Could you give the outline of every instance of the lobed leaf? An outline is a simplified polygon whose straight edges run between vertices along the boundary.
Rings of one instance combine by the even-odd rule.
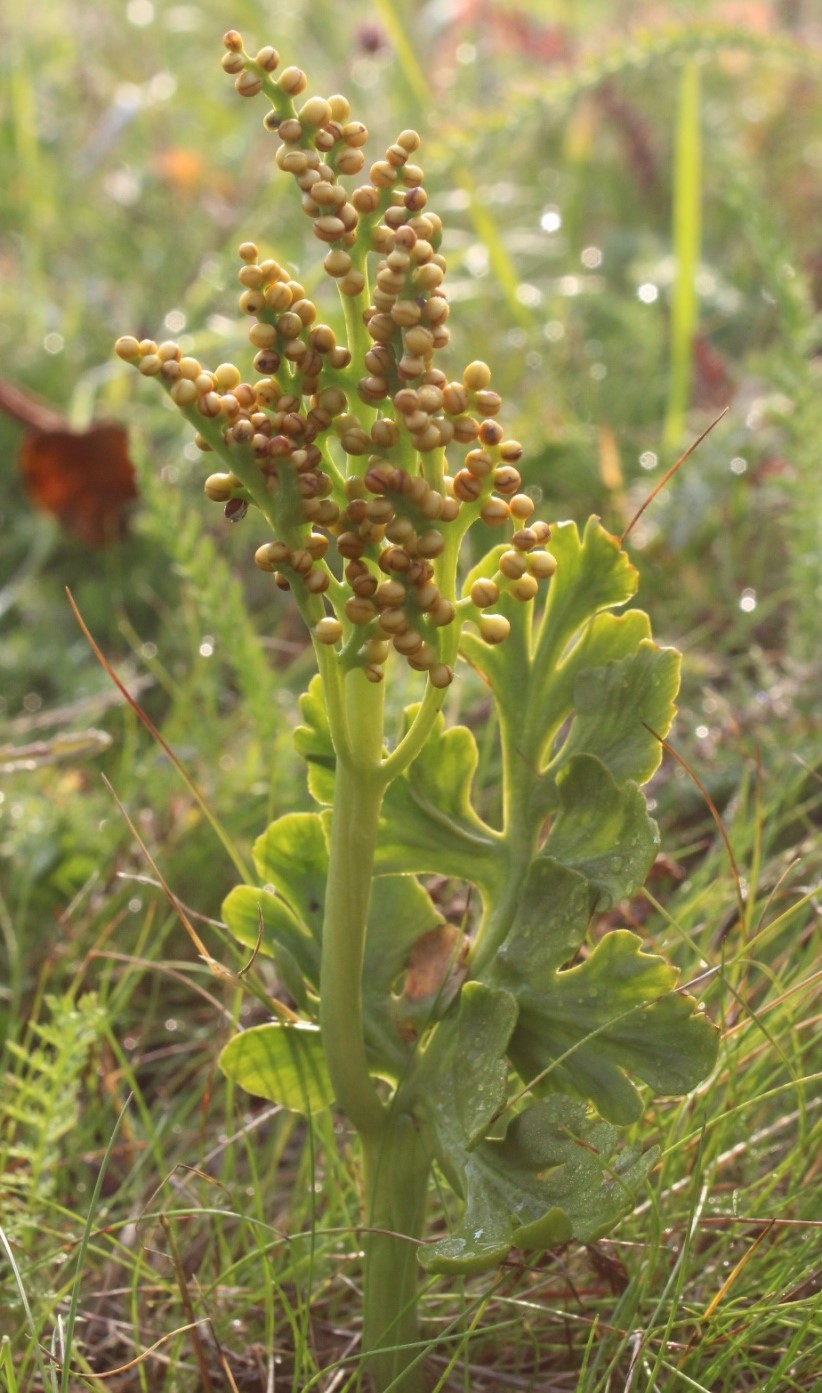
[[[573,691],[574,715],[567,738],[553,759],[549,772],[555,775],[577,752],[597,754],[618,781],[633,779],[638,783],[645,783],[659,766],[662,751],[657,735],[666,735],[675,714],[674,700],[679,684],[680,655],[672,648],[661,648],[649,640],[643,640],[636,652],[602,666],[580,669],[575,676]]]
[[[651,638],[650,620],[642,610],[631,610],[619,616],[608,611],[597,614],[584,624],[570,647],[566,649],[554,669],[540,708],[546,743],[574,710],[574,684],[579,673],[632,655],[643,641]]]
[[[581,538],[574,523],[556,524],[549,547],[558,560],[541,617],[536,621],[531,610],[502,593],[498,604],[513,625],[508,639],[498,646],[488,645],[471,632],[462,634],[463,651],[492,687],[502,736],[507,778],[524,790],[523,769],[532,770],[527,804],[529,821],[536,830],[560,805],[559,779],[579,754],[595,756],[619,782],[645,783],[658,766],[661,755],[660,740],[672,723],[679,670],[679,654],[652,643],[647,615],[635,610],[619,617],[607,611],[626,602],[636,589],[636,571],[613,537],[591,518]],[[476,577],[494,575],[501,549],[496,548],[467,580],[467,592]],[[574,778],[581,777],[582,766],[576,764]]]
[[[644,1107],[631,1076],[647,1084],[655,1095],[676,1095],[690,1091],[712,1069],[717,1053],[717,1032],[693,998],[677,989],[678,972],[661,958],[643,951],[641,939],[628,931],[610,931],[581,963],[561,970],[583,938],[587,921],[587,887],[583,876],[546,856],[538,858],[531,867],[515,924],[488,975],[515,996],[520,1010],[509,1053],[521,1077],[535,1088],[570,1091],[592,1101],[604,1118],[623,1126],[639,1117]]]
[[[469,980],[462,989],[457,1007],[438,1028],[423,1058],[419,1087],[424,1091],[424,1108],[440,1139],[450,1139],[457,1147],[470,1148],[482,1137],[497,1113],[502,1110],[506,1099],[508,1072],[506,1052],[517,1017],[516,1001],[508,991]],[[448,1151],[440,1151],[440,1160],[447,1172],[449,1166]]]
[[[606,909],[634,892],[643,884],[654,859],[659,843],[658,828],[647,812],[644,796],[633,781],[619,786],[601,760],[587,754],[577,754],[563,767],[558,778],[559,810],[553,822],[544,847],[545,853],[586,878],[591,890],[591,908]]]
[[[499,1265],[513,1246],[537,1251],[572,1239],[591,1243],[605,1234],[633,1207],[636,1194],[657,1159],[656,1148],[641,1155],[634,1147],[616,1153],[618,1130],[591,1116],[583,1105],[561,1096],[531,1105],[514,1119],[502,1141],[487,1141],[459,1158],[460,1178],[465,1207],[460,1224],[448,1237],[420,1251],[420,1263],[429,1272],[471,1274]]]
[[[549,549],[559,564],[549,583],[546,602],[538,624],[534,624],[530,606],[524,606],[502,594],[499,606],[512,622],[512,635],[500,646],[487,645],[473,634],[463,634],[463,647],[469,660],[483,673],[493,689],[500,708],[501,719],[536,702],[541,710],[550,699],[550,689],[554,676],[576,635],[602,610],[624,604],[636,590],[637,574],[615,537],[605,531],[595,517],[590,519],[581,538],[574,522],[563,522],[553,525]],[[475,579],[494,574],[503,547],[494,549],[472,573],[466,583],[466,595]]]
[[[471,790],[479,756],[473,733],[462,725],[446,729],[441,714],[427,742],[408,770],[388,787],[383,804],[376,864],[377,874],[404,872],[440,874],[468,879],[490,897],[495,893],[504,874],[504,860],[499,854],[499,835],[478,816],[471,803]],[[406,711],[406,728],[410,725],[417,708],[413,706]]]
[[[641,1158],[632,1150],[613,1161],[616,1129],[589,1116],[584,1105],[567,1098],[554,1098],[529,1106],[513,1120],[499,1141],[487,1137],[505,1108],[508,1086],[507,1051],[517,1020],[517,1004],[512,992],[471,981],[463,989],[457,1009],[439,1026],[423,1057],[417,1082],[418,1105],[428,1124],[432,1153],[466,1204],[459,1227],[447,1238],[421,1252],[420,1261],[429,1272],[477,1272],[500,1263],[513,1245],[537,1249],[575,1237],[585,1242],[604,1233],[631,1207],[635,1192],[653,1163],[653,1154]]]
[[[557,571],[552,579],[535,646],[535,658],[538,663],[554,662],[566,649],[573,636],[584,624],[601,611],[623,605],[635,593],[638,582],[638,572],[620,546],[619,540],[603,528],[596,517],[590,517],[581,538],[575,522],[562,522],[553,526],[549,549],[558,561]]]

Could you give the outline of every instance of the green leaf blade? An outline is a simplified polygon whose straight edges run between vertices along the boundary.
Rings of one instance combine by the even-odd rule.
[[[581,539],[575,522],[562,522],[553,526],[549,549],[557,561],[557,570],[551,580],[546,604],[536,640],[535,663],[541,669],[554,665],[576,631],[600,611],[623,605],[636,592],[638,573],[620,546],[619,541],[602,527],[597,518],[592,517],[588,521]]]
[[[505,1114],[508,1085],[507,1056],[518,1025],[518,1005],[511,991],[471,981],[464,986],[458,1003],[439,1027],[424,1054],[418,1077],[416,1106],[428,1135],[427,1145],[465,1203],[461,1221],[448,1237],[420,1252],[420,1261],[427,1272],[479,1273],[500,1263],[513,1245],[535,1249],[576,1238],[586,1242],[608,1230],[632,1206],[636,1192],[654,1161],[653,1153],[643,1158],[631,1149],[617,1156],[617,1129],[591,1115],[585,1104],[566,1097],[555,1097],[529,1105],[510,1122],[502,1138],[490,1137]]]
[[[586,878],[592,890],[592,908],[607,909],[634,892],[644,883],[659,846],[658,828],[647,813],[645,799],[634,782],[618,785],[604,764],[596,756],[575,755],[562,770],[558,780],[560,808],[548,835],[544,849],[545,853]]]
[[[248,1029],[233,1037],[222,1050],[218,1062],[224,1073],[251,1094],[268,1099],[288,1110],[310,1115],[323,1111],[333,1100],[333,1092],[327,1073],[319,1029],[305,1024],[287,1025],[270,1023]]]
[[[555,1097],[528,1107],[513,1120],[503,1140],[485,1142],[465,1159],[462,1175],[466,1204],[461,1223],[448,1237],[420,1252],[420,1264],[430,1273],[471,1274],[496,1266],[513,1246],[536,1250],[574,1239],[588,1243],[608,1232],[631,1207],[657,1156],[654,1151],[642,1155],[630,1148],[617,1155],[617,1130],[590,1116],[583,1105],[563,1097]]]
[[[415,1082],[417,1105],[432,1135],[431,1145],[442,1168],[460,1192],[459,1158],[469,1153],[504,1108],[508,1083],[507,1049],[517,1017],[517,1007],[512,995],[503,989],[471,980],[463,986],[460,996],[422,1053]]]
[[[306,981],[316,990],[319,980],[319,949],[315,940],[295,917],[282,899],[268,891],[252,886],[236,886],[222,904],[222,916],[233,937],[248,948],[256,948],[259,942],[259,952],[275,960],[282,984],[302,1009],[307,1006]]]
[[[300,698],[300,710],[303,723],[295,729],[293,739],[295,749],[306,761],[309,792],[316,802],[324,806],[332,806],[334,799],[336,757],[325,707],[322,678],[317,673],[312,679],[307,690]]]
[[[264,885],[273,885],[286,902],[299,922],[303,924],[316,941],[320,943],[328,861],[328,850],[322,815],[318,813],[292,813],[275,820],[255,842],[253,852],[255,866]]]
[[[644,640],[634,654],[599,667],[579,671],[574,684],[574,717],[567,739],[552,762],[551,771],[554,775],[577,753],[594,754],[606,765],[618,783],[630,778],[639,784],[646,783],[659,766],[662,750],[658,736],[664,736],[671,726],[675,712],[674,698],[678,690],[680,661],[678,652]]]
[[[441,925],[442,917],[421,885],[412,876],[387,876],[374,879],[369,909],[363,975],[363,997],[366,1037],[370,1056],[377,1066],[387,1066],[391,1071],[406,1064],[419,1028],[424,1022],[415,1017],[410,1005],[394,988],[407,966],[415,945]],[[436,1010],[436,1001],[428,1002],[428,1011]]]
[[[403,872],[441,874],[467,879],[487,895],[493,895],[504,872],[504,857],[500,855],[499,835],[484,823],[472,806],[471,791],[479,757],[473,733],[462,725],[446,729],[441,715],[426,745],[407,771],[389,786],[383,804],[376,861],[377,875]],[[406,727],[411,723],[416,707],[406,711]]]
[[[520,1011],[511,1044],[511,1058],[523,1080],[539,1091],[567,1091],[592,1101],[605,1119],[624,1126],[641,1116],[643,1101],[632,1079],[636,1078],[658,1096],[688,1093],[711,1070],[716,1059],[717,1033],[692,997],[677,989],[677,971],[658,956],[644,952],[641,939],[629,932],[617,929],[607,934],[581,963],[562,968],[583,938],[587,921],[583,877],[546,857],[534,864],[524,895],[519,919],[493,966],[493,979],[515,996]]]

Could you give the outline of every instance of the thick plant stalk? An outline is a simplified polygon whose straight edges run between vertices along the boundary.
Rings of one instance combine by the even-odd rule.
[[[412,1117],[390,1112],[381,1131],[363,1139],[363,1155],[366,1225],[364,1241],[365,1253],[363,1346],[378,1393],[390,1388],[392,1393],[421,1393],[425,1386],[417,1314],[420,1270],[417,1258],[417,1239],[422,1237],[430,1163]]]
[[[349,754],[338,762],[336,779],[322,947],[320,1017],[324,1051],[337,1102],[360,1133],[381,1132],[386,1114],[369,1072],[365,1050],[362,1001],[362,968],[378,821],[385,783],[378,768],[382,745],[383,687],[368,682],[360,670],[353,670],[346,678],[345,688]]]
[[[386,778],[379,767],[382,748],[382,685],[369,683],[357,669],[346,678],[346,711],[350,757],[338,763],[323,934],[320,1019],[326,1061],[337,1102],[360,1133],[363,1142],[365,1242],[366,1259],[363,1346],[378,1391],[390,1388],[398,1393],[419,1393],[423,1386],[417,1350],[419,1269],[414,1240],[422,1235],[429,1164],[412,1119],[382,1105],[367,1066],[362,1007],[362,963],[379,815]]]

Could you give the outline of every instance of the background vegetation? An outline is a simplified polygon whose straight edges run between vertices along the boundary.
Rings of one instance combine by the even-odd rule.
[[[727,414],[643,516],[630,537],[657,636],[685,650],[685,681],[674,742],[705,790],[668,757],[653,791],[666,849],[646,892],[619,914],[678,962],[726,1033],[717,1074],[694,1096],[655,1111],[664,1158],[644,1205],[611,1239],[463,1285],[434,1281],[425,1298],[436,1389],[812,1390],[822,1367],[819,1171],[819,886],[822,771],[817,693],[822,560],[819,226],[822,128],[818,75],[822,30],[813,0],[654,4],[652,0],[470,0],[448,7],[391,0],[234,0],[48,1],[7,14],[0,111],[0,346],[3,376],[42,394],[78,427],[110,417],[128,424],[141,495],[122,543],[94,551],[29,504],[16,471],[22,428],[3,419],[0,590],[0,1389],[95,1388],[82,1374],[128,1367],[106,1385],[121,1390],[357,1388],[357,1181],[344,1130],[329,1120],[308,1133],[289,1116],[233,1095],[213,1061],[241,1001],[207,975],[100,775],[106,774],[163,874],[216,954],[236,966],[218,911],[238,872],[164,750],[148,735],[91,655],[64,598],[67,584],[98,641],[182,762],[240,859],[270,816],[305,802],[289,738],[311,661],[290,608],[251,565],[253,522],[232,529],[202,498],[200,458],[173,415],[110,354],[118,333],[182,337],[217,363],[245,342],[235,311],[235,246],[246,237],[310,272],[305,220],[277,178],[257,104],[244,106],[219,68],[221,32],[231,24],[307,69],[313,92],[346,91],[380,143],[408,124],[420,129],[431,205],[446,218],[455,364],[485,356],[506,399],[505,425],[527,445],[525,479],[547,517],[600,515],[618,533],[686,444],[726,406]],[[485,732],[483,698],[467,674],[455,687],[454,710]],[[494,803],[494,753],[489,730],[479,777]],[[720,809],[738,868],[738,884],[706,799]]]

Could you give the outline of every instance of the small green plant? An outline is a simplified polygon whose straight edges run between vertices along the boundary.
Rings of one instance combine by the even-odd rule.
[[[630,1208],[657,1155],[620,1145],[619,1129],[642,1117],[644,1096],[687,1093],[712,1069],[717,1033],[666,963],[627,931],[596,932],[596,916],[642,886],[659,843],[640,788],[657,768],[678,685],[678,654],[652,642],[648,617],[636,608],[616,615],[634,593],[638,574],[617,541],[592,518],[585,528],[537,521],[519,471],[522,446],[505,436],[488,365],[474,360],[455,381],[435,364],[449,337],[441,220],[427,206],[416,131],[404,130],[351,193],[342,180],[362,172],[367,131],[342,96],[302,98],[307,77],[267,46],[252,58],[230,30],[222,63],[242,96],[266,95],[278,167],[293,177],[343,304],[344,343],[290,272],[247,242],[240,247],[241,303],[256,356],[249,381],[232,363],[209,370],[174,343],[120,338],[115,351],[163,386],[221,466],[205,480],[205,492],[236,520],[255,506],[272,530],[254,559],[297,604],[315,647],[318,670],[301,702],[303,722],[294,735],[318,810],[275,819],[254,846],[259,885],[237,887],[224,904],[225,921],[238,940],[272,957],[295,1010],[272,1003],[277,1019],[236,1034],[220,1055],[224,1072],[252,1092],[309,1115],[336,1102],[359,1135],[362,1146],[365,1256],[363,1345],[376,1387],[411,1393],[425,1386],[416,1316],[419,1272],[471,1274],[498,1265],[513,1246],[528,1250],[604,1235]],[[460,658],[487,684],[499,738],[503,800],[498,826],[482,817],[473,802],[478,750],[471,729],[446,723],[441,710]],[[419,676],[420,696],[392,740],[385,728],[385,683],[402,664]],[[458,1196],[461,1216],[441,1237],[422,1243],[431,1172]],[[446,921],[425,877],[445,877],[471,886],[476,923]],[[466,534],[478,523],[505,538],[463,575]]]

